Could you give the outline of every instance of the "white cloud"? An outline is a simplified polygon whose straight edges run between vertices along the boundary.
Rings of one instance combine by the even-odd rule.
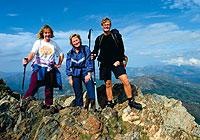
[[[135,60],[129,57],[142,58],[144,62],[147,57],[149,62],[151,58],[157,61],[161,62],[163,60],[167,60],[176,56],[180,56],[182,53],[184,57],[186,52],[188,58],[197,57],[193,55],[195,50],[199,49],[200,39],[200,32],[198,31],[183,30],[175,24],[170,22],[166,22],[164,23],[158,23],[147,25],[134,25],[128,26],[124,28],[119,29],[119,30],[123,36],[125,46],[125,50],[130,59],[129,65],[133,65]],[[1,54],[0,57],[1,61],[4,56],[8,59],[12,59],[9,57],[15,55],[15,57],[22,58],[27,55],[30,51],[34,42],[36,39],[36,35],[32,33],[28,32],[20,32],[16,34],[10,34],[0,33],[0,50]],[[71,30],[69,31],[55,31],[55,38],[53,38],[58,44],[64,52],[65,54],[71,49],[71,45],[69,43],[69,36],[73,33],[77,33],[81,35],[82,40],[83,44],[88,45],[88,31],[84,30]],[[103,32],[101,30],[97,30],[92,32],[91,50],[93,50],[94,43],[97,36]],[[195,64],[199,62],[192,58],[189,62]],[[192,49],[193,50],[193,54],[189,55]],[[179,57],[179,62],[179,64],[182,60]],[[168,61],[172,63],[174,61]]]
[[[1,60],[6,59],[11,59],[11,57],[20,57],[22,58],[27,55],[30,51],[34,42],[37,38],[36,39],[36,34],[34,34],[30,32],[19,32],[16,34],[12,34],[0,33],[0,53],[1,51],[0,58]],[[77,33],[81,35],[82,40],[83,44],[84,44],[88,45],[88,41],[87,34],[88,36],[88,31],[80,30],[73,30],[69,31],[56,31],[54,32],[55,36],[56,37],[52,39],[55,40],[64,52],[65,53],[71,49],[71,46],[69,42],[69,36],[73,33]],[[92,34],[92,41],[93,43],[96,36],[96,35]],[[91,49],[93,49],[93,46],[91,46]]]
[[[0,66],[2,71],[20,71],[22,67],[22,58],[26,56],[27,56],[31,49],[33,44],[33,40],[35,37],[36,36],[32,33],[28,32],[20,32],[16,34],[10,34],[0,33],[0,56],[1,62]]]
[[[66,7],[64,7],[63,11],[64,13],[68,11],[68,8]]]
[[[161,0],[168,6],[169,6],[170,9],[191,9],[195,8],[200,7],[200,0]]]
[[[182,29],[177,25],[171,22],[164,22],[162,23],[158,23],[147,25],[128,26],[125,28],[119,29],[123,36],[125,47],[125,51],[128,56],[134,57],[133,61],[128,62],[133,66],[135,62],[134,58],[135,59],[140,57],[143,64],[145,60],[147,63],[151,60],[154,60],[160,62],[164,60],[172,58],[176,56],[184,55],[185,56],[190,57],[194,56],[195,50],[199,49],[200,39],[200,31],[196,31],[184,30]]]
[[[55,31],[55,40],[60,42],[61,46],[63,44],[65,47],[66,45],[70,46],[69,41],[70,34],[71,36],[73,33],[77,33],[80,34],[82,41],[82,43],[87,45],[88,43],[88,31],[82,30],[71,30],[69,31],[65,31],[67,32],[61,31]],[[94,32],[92,32],[92,36],[91,40],[92,38],[92,44],[95,40],[95,37],[100,33],[96,31]]]
[[[44,21],[44,18],[42,18],[40,19],[41,23],[44,23],[45,19]]]
[[[34,34],[30,32],[19,32],[16,34],[12,34],[0,33],[0,59],[2,64],[1,65],[1,70],[6,71],[18,71],[20,70],[21,62],[22,58],[28,55],[28,54],[31,50],[33,44],[36,39],[36,34]],[[88,45],[88,41],[87,34],[88,36],[88,31],[80,30],[72,30],[68,31],[56,31],[54,32],[55,38],[52,39],[55,40],[61,48],[63,51],[65,55],[72,47],[69,43],[69,36],[73,33],[77,33],[81,35],[82,41],[84,45]],[[92,43],[94,42],[95,38],[99,32],[92,32]],[[3,64],[7,64],[7,66],[3,68],[2,68]],[[91,51],[93,48],[93,44],[91,44]]]
[[[200,23],[200,14],[198,14],[194,15],[194,17],[190,20],[193,22],[195,22]]]
[[[23,30],[23,28],[19,27],[11,27],[10,29],[17,32],[22,32]]]
[[[161,15],[157,14],[152,14],[154,15],[148,15],[144,17],[148,19],[155,18],[165,18],[170,16],[168,15],[163,15],[159,14]]]
[[[34,34],[29,32],[20,32],[16,34],[10,34],[0,33],[0,45],[2,48],[3,46],[5,50],[9,50],[12,51],[13,49],[20,50],[23,48],[27,48],[25,47],[30,44],[30,41],[31,43],[34,37]]]
[[[129,26],[123,29],[121,29],[125,42],[126,45],[134,47],[135,49],[146,48],[146,49],[150,48],[150,49],[159,47],[160,48],[166,48],[179,47],[187,45],[193,45],[200,42],[200,32],[196,31],[197,32],[186,30],[181,30],[176,24],[168,22],[164,22],[166,23],[159,23],[151,24],[147,26],[142,25],[140,26]]]
[[[8,13],[7,16],[14,17],[19,16],[17,13]]]
[[[163,61],[164,63],[176,65],[180,66],[183,65],[199,66],[200,66],[200,59],[192,58],[186,59],[183,57],[179,57],[177,58],[171,58],[173,59]]]
[[[101,20],[103,17],[99,15],[95,15],[91,14],[93,15],[87,15],[82,17],[83,20],[87,20],[88,21],[92,20],[93,21],[97,21],[95,22],[99,24]]]
[[[198,13],[199,13],[200,5],[200,0],[162,0],[164,4],[163,9],[167,9],[171,11],[171,10],[175,9],[176,11],[178,10],[181,14],[175,18],[177,18],[177,22],[179,20],[182,20],[183,23],[188,21],[194,23],[192,24],[197,24],[200,23],[200,17]],[[195,28],[196,25],[194,25]]]

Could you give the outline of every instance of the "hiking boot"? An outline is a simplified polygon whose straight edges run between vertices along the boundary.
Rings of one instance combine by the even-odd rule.
[[[56,105],[55,105],[58,110],[61,110],[66,108],[62,106],[63,105],[58,104]]]
[[[70,103],[69,107],[76,107],[77,106],[76,103],[75,99]]]
[[[50,105],[47,105],[43,103],[41,103],[41,108],[44,109],[50,109]]]
[[[108,101],[106,105],[106,108],[114,108],[114,104],[115,105],[112,101]]]
[[[49,109],[51,114],[54,114],[59,112],[58,108],[54,106],[50,106],[50,108]]]
[[[90,102],[90,110],[96,111],[95,110],[95,101],[93,100],[91,101]]]
[[[89,101],[88,101],[86,105],[85,104],[84,109],[91,110],[95,110],[95,101],[93,100]]]
[[[140,110],[142,110],[142,105],[141,104],[134,101],[129,101],[128,105],[129,105],[130,108],[134,108]]]

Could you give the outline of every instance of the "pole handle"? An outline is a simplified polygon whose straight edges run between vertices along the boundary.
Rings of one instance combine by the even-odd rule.
[[[89,50],[91,46],[91,35],[92,29],[89,29],[88,37],[89,41]]]
[[[22,59],[26,60],[24,61],[28,61],[28,58],[26,57]],[[26,65],[28,64],[23,64],[24,67],[28,66]]]

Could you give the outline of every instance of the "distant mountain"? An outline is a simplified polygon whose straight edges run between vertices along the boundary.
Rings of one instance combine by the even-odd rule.
[[[22,93],[22,86],[23,72],[13,72],[9,73],[5,72],[0,72],[0,78],[4,79],[9,87],[14,91]],[[57,95],[58,93],[58,97],[61,93],[61,95],[65,94],[66,95],[70,95],[74,94],[72,89],[70,85],[69,86],[66,74],[64,66],[63,68],[62,66],[60,70],[62,77],[63,87],[63,91],[61,92],[62,91],[57,91],[57,89],[54,95]],[[26,71],[25,76],[25,84],[24,86],[25,92],[28,88],[32,72],[30,71]],[[39,92],[39,97],[36,98],[42,98],[43,96],[42,91],[44,89],[40,89]],[[98,80],[97,85],[99,85],[103,84],[103,81],[99,81]]]
[[[177,95],[171,95],[168,97],[177,97],[181,99],[182,99],[182,95],[186,97],[190,94],[199,94],[200,84],[200,67],[184,66],[162,65],[164,66],[150,66],[138,68],[132,68],[128,67],[127,70],[128,76],[130,80],[136,82],[138,86],[142,88],[143,92],[151,92],[149,93],[157,92],[166,93],[166,94],[173,93]],[[3,78],[12,90],[16,91],[21,92],[23,73],[15,72],[17,73],[10,73],[0,72],[0,78]],[[68,90],[68,93],[72,92],[71,88],[68,83],[65,73],[65,69],[63,66],[60,71],[61,71],[63,83],[64,88],[63,86],[64,92]],[[25,89],[27,89],[30,80],[31,72],[29,71],[30,72],[26,72],[25,85]],[[101,81],[97,80],[97,85],[99,85],[103,84],[103,81]],[[195,99],[192,97],[188,97],[188,98],[192,100],[194,99],[194,103],[195,102],[200,98]],[[98,79],[99,78],[98,74],[98,70],[96,70],[97,78]],[[118,80],[114,80],[115,83]]]
[[[179,78],[171,77],[167,75],[158,75],[156,76],[143,76],[135,77],[132,79],[130,79],[132,82],[141,88],[143,93],[155,93],[164,95],[168,97],[172,97],[180,100],[192,103],[199,103],[200,105],[200,83],[199,85],[190,83],[190,84],[185,83],[185,81]]]
[[[183,106],[186,107],[187,111],[193,116],[195,117],[195,121],[199,124],[200,124],[200,104],[196,103],[195,105],[195,103],[191,103],[183,102]]]
[[[22,84],[23,74],[22,72],[10,73],[0,72],[0,78],[4,79],[9,87],[14,91],[21,93],[23,92],[22,89]],[[61,69],[62,77],[63,87],[63,91],[57,91],[59,90],[55,89],[55,94],[53,95],[57,96],[57,95],[59,96],[65,94],[69,95],[73,94],[72,89],[68,83],[68,82],[65,75],[64,76],[64,71],[65,70]],[[29,85],[32,72],[31,71],[27,71],[25,74],[25,82],[24,88],[25,92],[27,90]],[[40,88],[38,93],[36,94],[37,98],[43,98],[44,96],[43,91],[45,90],[42,88]]]
[[[166,96],[175,98],[184,101],[198,103],[200,104],[200,67],[184,66],[180,66],[166,65],[164,66],[150,66],[139,68],[128,68],[127,71],[130,81],[131,81],[142,89],[143,93],[156,93],[166,95]]]
[[[21,72],[22,73],[18,72],[13,72],[9,73],[5,72],[0,72],[0,78],[4,79],[9,87],[13,90],[19,92],[21,92],[22,83],[23,73]],[[28,79],[27,77],[29,77],[30,80],[30,72],[27,72],[26,75],[25,87],[27,87]]]
[[[186,84],[190,84],[190,81],[193,84],[198,83],[196,84],[200,84],[200,67],[190,66],[184,66],[166,65],[160,65],[156,66],[150,66],[135,68],[127,68],[128,75],[132,77],[139,76],[154,76],[161,75],[159,76],[165,75],[163,76],[168,76],[181,79],[182,80],[186,82],[188,83]]]
[[[131,82],[141,88],[141,89],[144,94],[149,93],[154,93],[167,96],[167,97],[176,99],[181,100],[190,113],[196,118],[198,123],[200,123],[200,113],[199,115],[200,109],[200,67],[184,66],[180,66],[166,65],[164,66],[150,66],[139,68],[127,68],[128,77]],[[11,89],[15,91],[21,92],[22,81],[23,73],[10,73],[0,72],[0,78],[3,78]],[[65,75],[65,70],[63,66],[61,70],[63,85],[63,92],[55,91],[55,96],[69,95],[73,94],[72,88],[70,86]],[[26,72],[25,90],[27,88],[30,80],[31,72]],[[43,98],[44,94],[43,93],[43,89],[40,89],[39,93],[37,94],[37,98]],[[97,80],[97,86],[103,84],[103,81]],[[98,69],[96,72],[98,80]],[[118,80],[114,80],[114,82],[119,82]]]

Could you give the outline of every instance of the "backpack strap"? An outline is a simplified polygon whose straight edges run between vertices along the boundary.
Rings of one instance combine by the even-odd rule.
[[[83,53],[85,58],[84,62],[85,68],[86,66],[86,62],[87,56],[85,48],[85,46],[83,46]]]
[[[99,37],[99,45],[100,47],[104,36],[104,34],[101,34]]]
[[[119,39],[117,38],[121,37],[121,35],[117,29],[112,29],[111,32],[112,37],[115,42],[116,46],[119,47],[121,46],[119,46],[120,42],[119,44]],[[128,55],[127,57],[124,53],[124,61],[123,62],[125,67],[128,61]]]
[[[118,46],[119,43],[118,38],[116,34],[117,33],[112,33],[111,31],[111,35],[118,49],[119,45]],[[101,34],[99,37],[99,45],[100,47],[104,36],[104,34]]]
[[[116,34],[111,32],[111,35],[117,47],[118,49],[119,47],[118,42],[119,44],[119,42]]]
[[[71,49],[69,53],[70,59],[70,71],[72,72],[73,71],[72,66],[72,51]]]

